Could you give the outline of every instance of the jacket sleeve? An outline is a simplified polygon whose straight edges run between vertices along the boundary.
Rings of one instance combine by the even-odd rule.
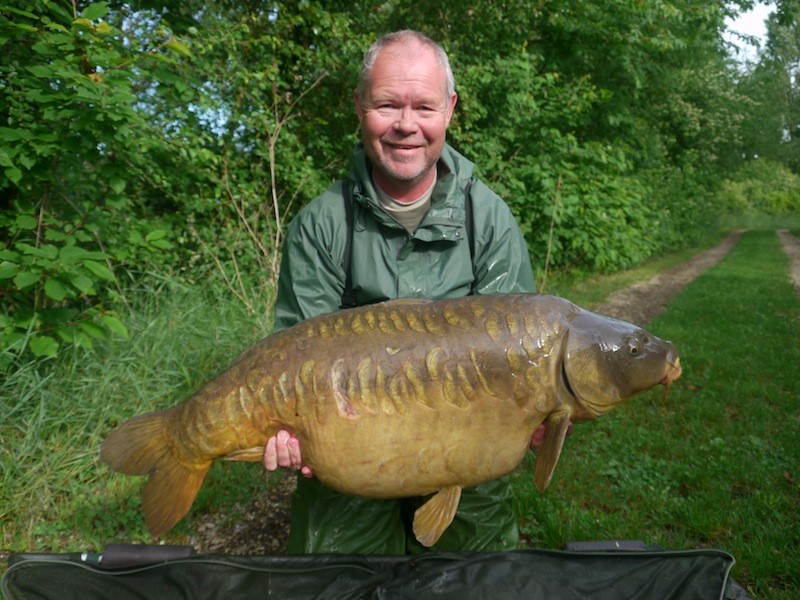
[[[341,263],[343,252],[343,235],[335,235],[344,218],[336,210],[343,212],[340,197],[326,194],[313,202],[297,215],[288,228],[282,251],[274,318],[274,332],[283,329],[311,317],[332,312],[339,309],[344,285],[344,273]]]
[[[480,181],[475,181],[472,187],[472,197],[475,243],[474,269],[475,275],[473,290],[474,294],[490,294],[523,292],[532,293],[536,291],[533,271],[527,244],[513,215],[505,202]]]

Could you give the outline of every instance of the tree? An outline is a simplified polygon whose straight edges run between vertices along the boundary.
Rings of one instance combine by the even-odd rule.
[[[758,150],[762,155],[784,163],[796,173],[800,173],[800,3],[796,0],[781,0],[768,20],[768,34],[766,46],[753,76],[763,86],[756,91],[762,94],[758,98],[762,110],[752,122],[751,133],[761,132]]]
[[[124,296],[122,270],[126,265],[144,265],[146,255],[168,245],[156,219],[143,223],[139,219],[149,208],[141,200],[140,182],[132,182],[131,172],[146,173],[151,181],[165,180],[164,172],[153,167],[152,154],[167,154],[166,141],[137,107],[142,80],[152,89],[155,84],[151,76],[159,63],[172,62],[171,54],[186,54],[186,49],[173,38],[160,39],[152,48],[144,49],[110,19],[105,3],[93,3],[71,13],[58,2],[23,1],[18,8],[3,7],[0,42],[5,58],[0,75],[4,101],[0,110],[0,190],[5,200],[0,211],[0,279],[5,285],[4,311],[0,317],[0,343],[6,350],[0,359],[0,369],[28,348],[36,356],[53,356],[62,343],[89,347],[112,332],[125,335],[125,329],[115,312]]]
[[[7,201],[0,209],[0,280],[6,301],[0,323],[4,345],[52,356],[62,344],[86,345],[114,330],[125,333],[115,313],[145,272],[203,282],[218,276],[265,327],[284,226],[298,209],[350,168],[347,159],[358,134],[351,96],[364,50],[382,32],[409,27],[427,33],[447,48],[456,74],[459,101],[449,141],[478,164],[480,176],[504,196],[520,222],[537,263],[575,269],[617,269],[699,235],[718,208],[711,201],[722,174],[738,166],[743,154],[792,155],[796,125],[796,0],[784,0],[776,14],[768,57],[751,79],[741,77],[727,57],[721,36],[725,17],[752,5],[752,0],[741,0],[721,5],[689,1],[571,0],[494,0],[421,3],[415,0],[246,0],[162,0],[75,2],[21,0],[15,8],[2,8],[0,41],[6,58],[0,72],[4,102],[0,106],[0,190]],[[780,111],[761,90],[764,82],[781,91]]]

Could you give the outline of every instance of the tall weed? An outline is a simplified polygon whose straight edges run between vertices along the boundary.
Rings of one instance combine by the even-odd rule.
[[[98,461],[98,445],[113,427],[133,415],[177,403],[230,362],[239,352],[266,333],[247,318],[243,305],[220,290],[169,286],[156,291],[143,289],[127,322],[131,340],[107,343],[92,350],[76,348],[49,364],[31,363],[13,372],[0,386],[0,406],[3,415],[0,430],[0,514],[2,547],[13,549],[65,549],[71,540],[103,544],[111,534],[126,524],[119,514],[130,513],[131,529],[143,533],[135,505],[129,504],[127,499],[136,497],[135,483],[118,479]],[[104,527],[103,519],[117,522],[112,530]],[[111,511],[116,514],[106,519],[101,514]]]

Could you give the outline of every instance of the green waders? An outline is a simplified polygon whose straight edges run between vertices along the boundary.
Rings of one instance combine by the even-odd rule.
[[[411,529],[414,510],[424,502],[424,498],[394,499],[368,499],[341,494],[325,486],[315,479],[309,479],[299,476],[297,490],[292,497],[291,524],[288,550],[292,554],[306,554],[325,553],[394,555],[416,554],[426,550],[415,538]],[[500,551],[516,548],[518,544],[518,528],[511,501],[510,483],[507,477],[463,490],[456,517],[439,541],[429,550],[442,551]]]

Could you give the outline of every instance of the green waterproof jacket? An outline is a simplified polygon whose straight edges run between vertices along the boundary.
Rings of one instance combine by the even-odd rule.
[[[345,284],[344,259],[347,229],[342,193],[342,184],[351,185],[354,208],[354,231],[351,255],[351,273],[357,304],[363,305],[395,298],[428,298],[439,299],[469,295],[536,291],[526,243],[507,205],[472,173],[475,165],[447,145],[438,163],[438,177],[428,213],[412,235],[381,208],[370,175],[370,165],[363,148],[359,143],[354,152],[354,167],[348,181],[336,183],[306,206],[291,223],[284,244],[275,311],[275,331],[312,317],[339,309]],[[464,190],[469,182],[473,208],[474,262],[471,258],[465,226]]]
[[[411,235],[381,208],[370,175],[370,166],[361,144],[354,151],[354,169],[348,181],[337,182],[303,209],[290,225],[284,245],[275,312],[275,329],[282,329],[310,317],[339,309],[345,285],[344,255],[347,237],[347,224],[342,185],[350,185],[354,219],[350,271],[357,304],[362,305],[389,299],[413,297],[444,298],[480,294],[534,291],[534,279],[525,240],[506,204],[472,175],[474,165],[447,145],[438,164],[438,175],[429,210],[418,228]],[[343,495],[325,487],[318,480],[298,477],[297,490],[293,493],[289,547],[291,553],[401,554],[423,550],[410,533],[410,516],[418,499],[376,500]],[[463,491],[456,517],[434,550],[500,551],[515,547],[519,538],[509,482],[506,478]],[[471,196],[474,261],[465,226],[465,189],[468,183]]]

